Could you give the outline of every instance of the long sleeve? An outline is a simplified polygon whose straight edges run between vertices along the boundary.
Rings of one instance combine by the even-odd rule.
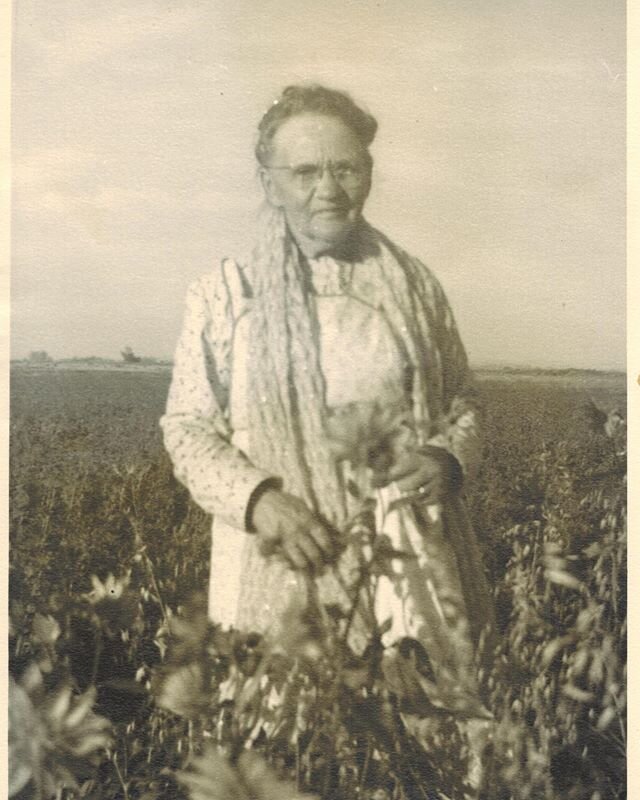
[[[165,446],[172,460],[177,479],[187,487],[195,501],[206,511],[217,515],[234,527],[247,530],[247,510],[252,496],[258,487],[273,476],[255,467],[241,451],[231,444],[232,432],[227,413],[230,379],[231,346],[234,322],[232,302],[221,269],[219,275],[208,276],[192,284],[188,290],[184,323],[176,351],[172,378],[165,415],[160,419]]]
[[[465,477],[474,478],[482,458],[482,445],[480,431],[481,409],[477,390],[472,372],[469,367],[466,353],[459,334],[451,308],[439,283],[435,279],[434,296],[436,307],[437,330],[435,340],[439,353],[442,373],[443,407],[443,414],[437,422],[437,433],[428,443],[446,448],[461,464]]]

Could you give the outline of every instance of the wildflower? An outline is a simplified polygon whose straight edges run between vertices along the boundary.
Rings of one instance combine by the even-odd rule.
[[[166,661],[166,666],[158,671],[154,684],[154,693],[158,705],[184,717],[193,718],[210,711],[213,698],[213,686],[227,679],[233,652],[233,633],[224,631],[210,621],[206,612],[206,599],[196,594],[177,615],[172,614],[157,634],[155,641]]]
[[[626,421],[617,407],[606,411],[598,405],[591,398],[584,404],[583,408],[587,423],[591,430],[597,433],[604,433],[609,439],[615,439],[624,435],[626,430]]]
[[[117,579],[110,573],[104,583],[96,576],[92,574],[91,579],[93,590],[89,593],[86,596],[90,603],[95,605],[106,599],[114,602],[120,599],[128,587],[130,579],[128,575],[121,579]]]
[[[32,629],[33,638],[42,645],[49,646],[53,646],[60,635],[61,631],[59,624],[52,616],[48,615],[45,616],[39,613],[36,613],[33,620]]]
[[[25,672],[20,683],[10,680],[10,796],[14,795],[32,780],[39,796],[51,796],[62,786],[75,788],[77,784],[74,772],[84,771],[83,761],[92,761],[97,751],[111,745],[110,722],[92,711],[96,693],[94,687],[79,696],[73,694],[71,687],[65,684],[50,692],[45,689],[39,667],[33,663]]]
[[[626,422],[624,418],[617,409],[613,409],[608,412],[606,420],[604,424],[604,430],[607,436],[612,439],[624,433],[626,426]]]
[[[34,735],[36,724],[35,713],[32,704],[26,691],[14,681],[13,677],[9,676],[9,683],[8,758],[9,774],[8,786],[10,798],[22,790],[32,778],[37,759],[36,741]]]
[[[232,650],[233,654],[233,661],[243,675],[250,676],[254,675],[264,655],[264,648],[262,638],[259,634],[253,633],[245,634],[238,631],[233,631],[233,646]]]
[[[295,602],[284,611],[281,629],[277,641],[272,643],[272,650],[285,653],[290,656],[299,656],[311,662],[317,661],[321,658],[323,651],[323,644],[326,634],[322,625],[321,618],[313,605],[300,609]]]
[[[112,631],[124,630],[130,628],[135,621],[139,610],[136,594],[129,590],[130,577],[129,573],[124,578],[116,578],[110,573],[104,583],[95,575],[90,576],[93,589],[84,596],[93,607],[97,616],[106,623],[108,628]]]
[[[353,467],[368,467],[379,472],[385,472],[395,461],[398,449],[412,433],[408,425],[409,418],[406,409],[398,406],[382,408],[376,403],[356,403],[343,406],[329,418],[328,423],[330,446],[336,459],[349,461]]]
[[[200,593],[191,598],[184,608],[180,609],[181,613],[176,615],[171,615],[168,621],[168,629],[171,657],[175,663],[185,663],[203,656],[207,651],[214,632],[214,627],[208,617],[206,600]]]
[[[58,623],[52,616],[35,613],[32,624],[32,634],[34,642],[38,644],[38,665],[43,672],[52,672],[55,657],[55,645],[61,633],[61,629]]]
[[[161,707],[186,718],[194,718],[207,712],[210,707],[209,697],[211,688],[206,678],[203,665],[197,662],[169,668],[162,673],[157,682],[155,692],[156,703]]]
[[[312,796],[299,794],[293,784],[279,780],[272,771],[258,755],[250,751],[242,754],[235,765],[231,764],[211,746],[202,757],[194,760],[189,770],[182,771],[177,774],[178,779],[189,791],[191,800],[274,800],[313,800]]]

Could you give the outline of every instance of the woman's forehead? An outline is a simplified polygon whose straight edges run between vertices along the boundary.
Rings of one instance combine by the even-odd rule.
[[[272,144],[273,155],[287,163],[297,163],[317,160],[321,158],[342,159],[360,157],[365,149],[352,129],[339,118],[322,114],[309,113],[295,116],[288,119],[281,125],[274,136]]]

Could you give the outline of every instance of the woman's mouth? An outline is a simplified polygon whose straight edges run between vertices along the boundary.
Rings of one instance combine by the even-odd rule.
[[[338,207],[332,207],[328,208],[319,209],[314,212],[314,216],[318,216],[332,218],[343,218],[346,214],[345,210]]]

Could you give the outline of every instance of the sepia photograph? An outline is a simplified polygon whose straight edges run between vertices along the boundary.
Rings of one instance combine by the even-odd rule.
[[[305,1],[91,0],[13,0],[11,7],[11,237],[8,606],[8,795],[16,800],[619,800],[627,797],[627,9],[624,0]]]

